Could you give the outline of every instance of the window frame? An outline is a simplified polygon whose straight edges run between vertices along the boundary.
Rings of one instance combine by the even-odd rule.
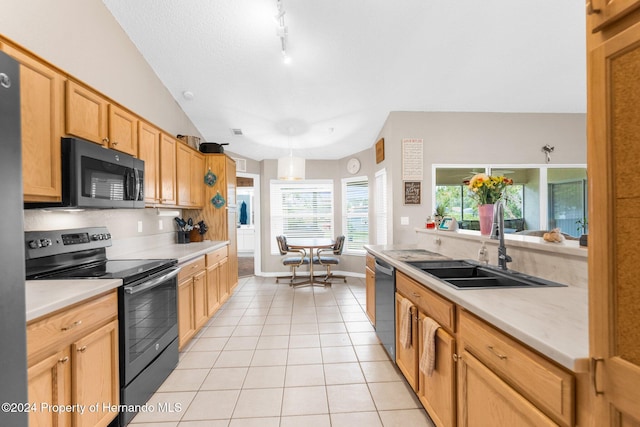
[[[345,245],[343,251],[344,254],[351,255],[358,255],[362,256],[366,254],[366,251],[363,246],[358,249],[353,248],[349,248],[349,239],[350,235],[348,231],[348,218],[364,218],[367,224],[366,231],[366,241],[361,245],[369,244],[370,238],[370,221],[369,217],[370,203],[370,188],[368,176],[359,176],[357,177],[349,177],[341,179],[342,199],[342,233],[345,237]],[[349,201],[347,197],[347,186],[352,183],[366,183],[367,203],[366,212],[357,214],[350,216],[347,208]]]

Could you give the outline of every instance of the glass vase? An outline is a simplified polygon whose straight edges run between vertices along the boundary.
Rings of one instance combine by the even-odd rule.
[[[479,217],[480,227],[480,231],[481,235],[487,236],[491,234],[492,225],[493,221],[494,209],[494,204],[484,204],[478,206]]]

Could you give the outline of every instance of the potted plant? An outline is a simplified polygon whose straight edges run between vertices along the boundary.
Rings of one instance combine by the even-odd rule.
[[[442,205],[437,205],[434,211],[434,217],[436,225],[436,227],[439,227],[443,218],[445,214],[446,208],[446,206]]]

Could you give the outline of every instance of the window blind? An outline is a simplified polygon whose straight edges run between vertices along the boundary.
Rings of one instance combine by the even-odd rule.
[[[375,173],[375,194],[374,203],[376,227],[376,244],[381,245],[387,244],[387,180],[386,169],[383,169]]]
[[[289,238],[335,238],[334,231],[333,182],[324,180],[286,181],[272,180],[270,184],[271,218],[271,254],[279,253],[275,239],[277,235],[283,234]]]
[[[367,177],[352,178],[344,179],[342,188],[343,196],[343,206],[342,213],[343,233],[345,236],[345,252],[360,253],[364,252],[363,245],[367,244],[369,240],[369,187]]]

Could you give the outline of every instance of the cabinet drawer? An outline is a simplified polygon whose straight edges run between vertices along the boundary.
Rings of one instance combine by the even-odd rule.
[[[499,376],[560,424],[568,426],[572,426],[574,422],[574,405],[575,388],[573,375],[567,372],[541,356],[526,348],[521,344],[468,313],[461,310],[459,322],[459,336],[464,343],[464,347],[490,368]]]
[[[180,265],[181,269],[178,276],[178,283],[185,279],[197,273],[205,268],[205,256],[203,255],[187,263]]]
[[[369,254],[367,254],[366,257],[366,266],[374,272],[375,272],[375,257]]]
[[[408,277],[401,272],[396,272],[396,290],[412,301],[418,306],[420,310],[438,322],[444,328],[450,331],[454,331],[454,304],[421,285],[414,280]]]
[[[226,257],[228,256],[228,246],[225,246],[207,254],[206,255],[206,265],[209,266],[216,264]]]
[[[117,317],[117,292],[113,290],[110,294],[94,299],[40,320],[35,321],[27,326],[27,351],[30,359],[39,352],[51,346],[59,347],[68,343],[89,332],[96,327],[112,319]]]

